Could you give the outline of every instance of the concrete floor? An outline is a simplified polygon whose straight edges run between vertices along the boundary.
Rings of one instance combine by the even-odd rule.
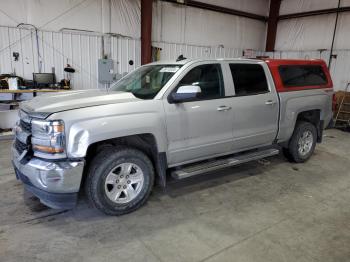
[[[308,261],[350,261],[350,134],[335,130],[330,130],[325,133],[324,143],[318,146],[315,154],[310,161],[304,164],[290,164],[281,156],[228,169],[198,178],[170,184],[167,194],[156,188],[147,204],[136,212],[120,217],[109,217],[89,208],[83,198],[75,210],[67,211],[60,211],[43,208],[36,202],[24,203],[22,193],[22,185],[16,181],[10,162],[10,141],[0,141],[0,261],[9,261],[168,261]]]

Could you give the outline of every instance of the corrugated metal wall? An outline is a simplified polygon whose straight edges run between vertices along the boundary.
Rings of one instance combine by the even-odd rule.
[[[187,58],[195,59],[196,58],[223,58],[242,57],[243,49],[227,48],[221,47],[201,46],[185,44],[168,43],[160,42],[153,42],[153,47],[157,47],[162,49],[160,53],[161,54],[160,59],[163,60],[174,60],[181,54]]]
[[[64,75],[63,69],[68,62],[76,71],[72,78],[73,86],[85,89],[98,86],[97,73],[97,59],[101,57],[102,48],[101,45],[101,36],[70,33],[42,31],[38,31],[39,57],[39,62],[38,57],[36,35],[34,30],[22,29],[7,27],[0,27],[0,74],[15,72],[18,76],[22,76],[26,79],[32,79],[32,72],[39,72],[39,68],[41,63],[41,72],[51,73],[54,67],[57,80],[63,79]],[[19,60],[15,62],[12,54],[14,52],[19,52]]]
[[[36,35],[34,30],[23,29],[8,27],[0,27],[0,74],[15,72],[19,76],[23,77],[26,79],[32,79],[32,72],[39,72],[39,67],[41,63],[42,72],[52,72],[52,68],[54,67],[57,80],[64,79],[64,73],[63,69],[68,62],[76,71],[72,78],[72,85],[74,89],[89,89],[103,86],[98,83],[97,60],[102,57],[102,35],[86,33],[75,33],[42,31],[38,31],[39,53],[39,64],[38,57]],[[116,73],[121,74],[131,71],[140,65],[140,40],[122,37],[112,36],[107,36],[105,40],[105,51],[115,62],[114,68]],[[18,61],[14,61],[13,52],[20,53]],[[133,66],[129,65],[129,60],[133,60]],[[109,47],[106,43],[110,43]]]
[[[111,43],[110,57],[114,60],[114,68],[116,73],[121,74],[132,71],[141,65],[141,40],[137,39],[121,37],[111,37],[110,41]],[[132,59],[133,63],[131,66],[129,63]]]

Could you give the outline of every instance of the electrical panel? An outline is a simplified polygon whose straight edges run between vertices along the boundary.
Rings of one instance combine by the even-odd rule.
[[[98,81],[103,84],[107,84],[113,82],[114,80],[114,64],[112,59],[99,59],[98,62]]]

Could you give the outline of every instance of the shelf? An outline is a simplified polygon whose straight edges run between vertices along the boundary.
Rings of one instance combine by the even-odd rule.
[[[57,92],[68,91],[70,90],[58,89],[29,89],[17,90],[1,89],[0,88],[0,93],[10,93],[14,94],[21,93],[30,93],[47,92]]]
[[[18,113],[19,102],[29,100],[35,97],[40,93],[51,93],[66,92],[71,90],[61,89],[50,89],[45,88],[41,89],[23,89],[18,90],[0,89],[0,128],[5,129],[13,127],[18,119]]]

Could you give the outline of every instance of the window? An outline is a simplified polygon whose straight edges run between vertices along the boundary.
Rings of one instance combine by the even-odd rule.
[[[284,86],[289,87],[312,86],[322,85],[327,84],[327,78],[321,66],[315,65],[288,65],[279,67],[279,72]]]
[[[269,92],[267,81],[264,70],[261,65],[255,64],[230,64],[230,68],[234,83],[235,88],[235,92],[237,96],[251,95],[265,93]]]
[[[116,91],[131,92],[135,96],[142,99],[153,99],[175,73],[179,70],[181,66],[177,65],[173,65],[149,65],[140,67],[131,73],[124,77],[113,85],[112,84],[111,90]]]
[[[189,71],[182,79],[179,83],[178,87],[186,85],[198,85],[201,89],[201,94],[197,97],[200,99],[213,99],[218,98],[224,96],[224,87],[221,69],[219,64],[207,64],[205,65],[201,65],[194,68]]]

